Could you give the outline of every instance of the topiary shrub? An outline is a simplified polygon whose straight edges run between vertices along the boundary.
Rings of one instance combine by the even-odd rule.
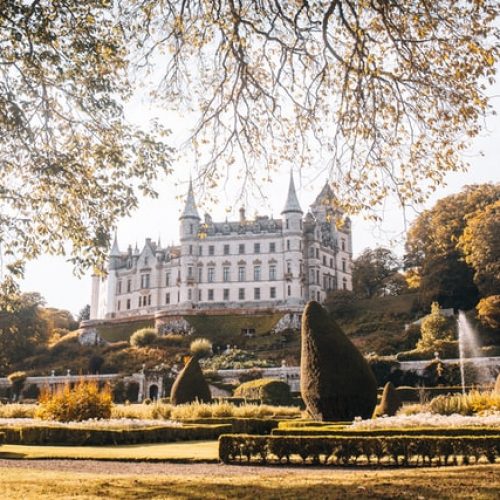
[[[170,396],[172,405],[176,405],[194,402],[194,401],[207,402],[211,402],[211,395],[210,390],[201,370],[197,356],[192,356],[182,371],[178,375],[172,387]]]
[[[91,419],[109,419],[111,415],[112,405],[112,394],[108,385],[101,389],[97,383],[93,381],[90,382],[80,381],[72,388],[68,384],[52,392],[48,389],[42,391],[39,400],[39,405],[35,414],[36,417],[44,420],[54,420],[62,422],[79,421],[83,421]]]
[[[234,396],[249,399],[260,399],[265,404],[286,405],[291,403],[291,399],[290,388],[288,384],[279,380],[267,378],[262,378],[242,383],[234,392]]]
[[[152,328],[143,328],[134,332],[130,338],[130,344],[134,347],[146,347],[151,345],[157,340],[158,336],[156,329]]]
[[[301,373],[301,393],[308,412],[313,419],[338,421],[351,420],[358,416],[369,419],[372,415],[377,401],[377,385],[374,375],[362,355],[346,336],[336,322],[331,319],[319,303],[312,301],[307,304],[302,320]]]
[[[391,381],[385,384],[380,404],[376,408],[374,413],[374,417],[380,417],[385,415],[390,416],[394,416],[402,405],[402,402],[398,392]]]

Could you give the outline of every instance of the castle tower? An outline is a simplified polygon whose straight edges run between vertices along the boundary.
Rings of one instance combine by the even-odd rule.
[[[117,270],[120,264],[121,252],[120,254],[117,238],[117,233],[115,232],[113,243],[108,259],[108,275],[106,279],[107,290],[105,306],[106,315],[109,315],[115,312],[116,293],[117,283]]]
[[[302,303],[303,293],[301,281],[302,263],[302,220],[303,212],[297,197],[292,170],[291,170],[287,199],[284,208],[281,213],[283,222],[283,266],[285,279],[284,284],[284,296],[289,304]]]
[[[186,305],[197,302],[196,271],[197,257],[199,254],[199,242],[200,218],[195,201],[191,178],[190,181],[184,209],[179,219],[180,223],[181,263],[181,271],[180,302]]]

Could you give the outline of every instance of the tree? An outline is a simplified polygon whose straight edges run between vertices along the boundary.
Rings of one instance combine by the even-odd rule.
[[[90,319],[90,305],[88,304],[81,309],[78,315],[77,321],[79,323]]]
[[[450,319],[441,314],[439,304],[434,302],[431,309],[431,313],[423,319],[421,326],[421,338],[416,345],[418,350],[438,349],[443,341],[451,341],[454,337],[454,331]]]
[[[43,305],[43,299],[38,293],[23,294],[12,303],[12,307],[10,311],[0,310],[0,372],[6,373],[14,363],[33,353],[36,346],[46,344],[49,333],[48,325],[41,312],[41,305]]]
[[[478,316],[482,323],[486,324],[490,327],[495,329],[500,328],[500,295],[493,295],[483,299],[478,303],[477,308]]]
[[[201,167],[200,175],[216,184],[227,173],[227,166],[241,160],[243,180],[258,182],[284,160],[308,166],[314,151],[329,155],[334,190],[347,207],[356,212],[376,205],[392,191],[403,204],[424,199],[440,183],[447,172],[463,169],[460,151],[480,130],[480,119],[489,107],[485,89],[493,80],[498,53],[496,20],[500,10],[497,0],[458,2],[454,0],[374,1],[326,0],[322,2],[263,0],[253,2],[149,0],[139,2],[121,1],[120,20],[144,57],[140,64],[157,65],[159,59],[166,68],[155,96],[171,108],[181,105],[199,113],[192,144],[209,158]],[[267,159],[267,171],[260,167]]]
[[[459,241],[465,230],[468,218],[500,199],[500,186],[492,184],[466,186],[460,193],[440,199],[431,209],[423,211],[412,225],[407,236],[405,262],[407,267],[416,268],[420,279],[420,293],[422,305],[429,305],[433,301],[438,301],[442,306],[466,309],[473,307],[479,298],[478,291],[473,279],[475,271],[466,263]]]
[[[365,249],[361,255],[353,261],[352,270],[353,290],[356,295],[363,298],[370,298],[374,296],[384,294],[388,278],[396,273],[399,266],[398,260],[391,250],[383,247],[378,247],[375,249]]]
[[[168,172],[172,151],[163,143],[164,129],[154,126],[149,133],[128,125],[123,116],[123,103],[130,93],[126,40],[118,25],[109,0],[68,1],[35,0],[24,2],[0,2],[0,30],[2,41],[0,61],[0,246],[9,264],[7,271],[19,276],[25,261],[46,253],[64,255],[69,251],[77,270],[92,266],[101,267],[110,245],[110,234],[119,217],[126,215],[138,204],[138,194],[154,195],[151,184],[162,172]]]
[[[465,229],[459,239],[459,246],[465,256],[465,262],[474,269],[474,282],[480,291],[484,296],[500,294],[500,199],[495,202],[467,217],[467,221]]]

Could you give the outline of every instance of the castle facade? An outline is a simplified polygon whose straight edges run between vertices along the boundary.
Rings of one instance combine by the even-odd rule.
[[[308,300],[323,301],[329,291],[339,289],[352,290],[351,270],[352,240],[350,219],[332,208],[331,200],[334,196],[327,182],[305,216],[298,201],[292,173],[286,202],[279,219],[259,215],[253,220],[248,220],[242,207],[238,221],[214,222],[208,213],[201,219],[198,212],[191,183],[179,222],[180,245],[164,247],[147,238],[142,249],[120,251],[116,237],[109,256],[107,277],[103,278],[96,276],[92,277],[91,320],[135,317],[177,310],[244,309],[248,310],[263,309],[301,310]],[[339,219],[343,221],[341,228],[337,227]]]

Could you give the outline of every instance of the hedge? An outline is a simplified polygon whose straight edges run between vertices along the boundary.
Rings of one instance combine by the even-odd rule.
[[[260,399],[264,404],[279,405],[286,405],[291,403],[290,387],[287,383],[277,379],[267,378],[263,378],[259,379],[253,380],[244,383],[237,387],[234,392],[234,396],[243,398]]]
[[[231,432],[235,434],[250,434],[265,435],[270,434],[272,430],[277,428],[280,424],[280,420],[269,418],[247,418],[225,417],[218,418],[203,418],[185,419],[181,420],[184,424],[223,425],[231,425]]]
[[[66,426],[47,426],[41,425],[25,427],[1,427],[0,431],[5,437],[5,443],[27,445],[70,445],[74,446],[119,445],[164,442],[217,439],[223,433],[231,432],[232,426],[227,425],[188,425],[181,427],[166,426],[150,427],[139,429],[112,429],[82,428]]]
[[[270,463],[282,464],[283,460],[287,465],[293,459],[300,459],[303,464],[314,464],[359,465],[358,459],[363,458],[367,464],[381,464],[406,466],[413,465],[456,465],[460,462],[463,466],[471,463],[471,456],[476,464],[484,457],[489,463],[494,463],[500,456],[500,435],[485,437],[466,436],[452,437],[424,436],[400,437],[367,437],[363,438],[335,437],[317,438],[311,437],[224,435],[219,438],[219,459],[225,464],[257,461],[263,464]]]
[[[376,429],[355,429],[332,425],[334,426],[315,427],[311,427],[275,429],[270,433],[274,436],[309,436],[313,437],[317,436],[338,437],[367,437],[418,436],[438,436],[442,437],[471,436],[500,436],[500,428],[496,427],[469,427],[457,428],[424,427],[402,428]]]
[[[427,399],[432,399],[440,395],[456,394],[461,393],[463,390],[461,386],[448,386],[426,387],[421,387],[401,386],[396,388],[397,393],[403,402],[414,402],[419,403],[421,393]],[[468,386],[465,388],[467,392],[475,388],[472,386]]]
[[[278,424],[278,429],[295,429],[304,427],[311,428],[321,427],[340,426],[344,427],[349,426],[353,423],[350,421],[322,421],[306,420],[294,419],[296,420],[284,421],[280,421]]]

